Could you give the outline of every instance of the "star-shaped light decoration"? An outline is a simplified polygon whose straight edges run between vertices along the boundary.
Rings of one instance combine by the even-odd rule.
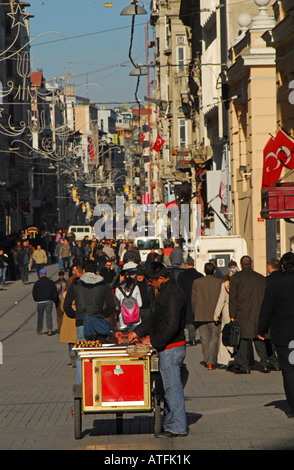
[[[22,10],[20,5],[18,3],[15,10],[15,11],[11,13],[8,13],[7,15],[12,18],[13,22],[11,28],[13,28],[18,25],[22,26],[26,28],[27,28],[27,26],[25,22],[26,18],[30,16],[30,14],[27,14]]]

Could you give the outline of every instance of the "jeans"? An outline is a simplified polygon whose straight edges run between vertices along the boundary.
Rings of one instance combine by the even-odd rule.
[[[181,378],[181,369],[186,353],[186,346],[181,346],[175,347],[159,352],[159,368],[163,383],[165,399],[166,401],[166,407],[163,425],[164,431],[169,431],[178,434],[187,434],[187,422],[184,399],[184,393]]]
[[[77,354],[76,363],[77,382],[77,384],[81,384],[82,383],[82,379],[81,360],[79,354]],[[84,328],[83,326],[79,326],[77,327],[76,328],[76,337],[77,341],[81,341],[85,340],[84,333]]]
[[[44,312],[46,316],[46,323],[47,329],[48,331],[52,331],[52,319],[53,301],[47,301],[43,302],[38,302],[37,307],[37,330],[41,333],[43,328],[43,324]]]
[[[2,284],[4,285],[6,281],[6,276],[7,266],[2,267],[4,268],[0,268],[0,276]]]

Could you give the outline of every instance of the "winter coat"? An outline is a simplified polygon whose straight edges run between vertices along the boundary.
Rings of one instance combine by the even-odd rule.
[[[260,310],[263,299],[266,286],[266,278],[262,275],[249,268],[244,268],[231,277],[230,283],[229,306],[229,310],[230,318],[234,318],[239,323],[241,331],[241,337],[249,339],[257,338],[257,329]]]
[[[34,284],[32,292],[33,298],[36,302],[48,301],[52,301],[57,305],[58,305],[59,299],[57,289],[55,284],[54,281],[45,276],[43,276]]]
[[[171,252],[169,257],[172,264],[173,265],[180,265],[184,263],[183,253],[180,247],[175,247]]]
[[[62,319],[62,323],[60,329],[60,342],[65,343],[75,343],[76,341],[76,330],[75,319],[71,318],[70,319],[67,315],[63,315]],[[64,313],[64,307],[63,309],[64,299],[66,295],[65,291],[62,295],[60,304],[60,308],[63,313]],[[73,309],[75,308],[73,304]]]
[[[46,264],[47,262],[47,255],[45,251],[46,250],[41,249],[41,250],[36,249],[33,254],[32,257],[35,263],[38,264]]]
[[[4,267],[8,266],[8,255],[7,255],[3,253],[4,254],[0,255],[0,268],[4,268]]]
[[[191,303],[191,299],[193,283],[195,279],[201,278],[204,276],[194,268],[188,268],[179,274],[178,279],[177,277],[177,282],[182,289],[184,293],[186,301],[186,324],[193,324],[194,319],[194,315]]]
[[[270,331],[271,342],[276,345],[281,346],[289,346],[290,341],[294,340],[294,285],[294,270],[287,270],[281,274],[281,276],[267,286],[260,310],[258,329],[258,334],[264,337],[266,332]]]
[[[183,292],[174,279],[170,279],[161,285],[155,300],[155,305],[154,309],[148,317],[138,326],[134,330],[140,338],[150,335],[150,340],[153,347],[159,351],[161,351],[174,344],[180,343],[185,345],[185,337],[184,330],[186,318],[186,306]]]
[[[76,318],[76,326],[82,326],[84,322],[84,317],[86,313],[99,318],[106,318],[111,316],[115,309],[115,305],[110,288],[106,284],[102,277],[93,273],[87,272],[77,279],[74,279],[68,290],[68,291],[64,300],[63,308],[67,316],[71,318]],[[75,302],[75,311],[73,307],[73,302]]]
[[[204,277],[194,280],[192,290],[191,302],[194,315],[194,320],[197,322],[213,322],[215,309],[219,298],[222,282],[222,280],[211,275],[209,275]]]
[[[63,258],[66,258],[71,256],[71,249],[69,244],[67,245],[63,244],[60,249],[59,256]]]

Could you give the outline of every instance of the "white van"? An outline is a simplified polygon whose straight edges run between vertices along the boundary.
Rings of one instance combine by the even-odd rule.
[[[147,257],[151,250],[151,248],[154,248],[156,252],[158,249],[162,249],[164,248],[163,241],[161,237],[136,237],[134,240],[134,246],[136,246],[139,250],[142,263],[143,262],[145,262]]]
[[[205,264],[211,259],[216,259],[216,264],[223,274],[226,275],[228,271],[228,262],[231,260],[235,260],[240,268],[240,260],[242,256],[248,254],[248,247],[245,239],[237,235],[229,235],[225,236],[202,236],[198,242],[197,250],[191,250],[190,254],[194,259],[196,263],[196,269],[202,273],[203,273]]]
[[[94,234],[94,232],[93,227],[88,225],[70,225],[67,232],[68,234],[72,232],[75,236],[76,241],[82,241],[86,235],[87,236],[88,236],[91,241]]]

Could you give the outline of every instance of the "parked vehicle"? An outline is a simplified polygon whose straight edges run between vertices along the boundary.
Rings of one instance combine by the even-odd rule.
[[[150,251],[154,247],[155,251],[161,248],[162,249],[164,248],[163,244],[163,240],[159,237],[138,237],[134,239],[134,244],[139,250],[142,263],[143,262],[145,262],[147,257],[150,252]]]
[[[94,231],[92,226],[86,225],[70,225],[67,232],[68,234],[72,232],[75,236],[76,241],[78,241],[83,240],[85,236],[88,236],[90,240],[91,240],[94,234]]]

